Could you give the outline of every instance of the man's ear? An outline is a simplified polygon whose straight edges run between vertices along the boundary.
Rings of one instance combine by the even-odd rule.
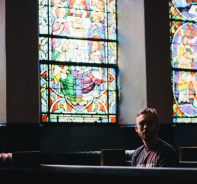
[[[138,132],[138,128],[136,124],[135,129],[135,131]]]
[[[158,124],[156,129],[157,133],[160,129],[160,125]]]

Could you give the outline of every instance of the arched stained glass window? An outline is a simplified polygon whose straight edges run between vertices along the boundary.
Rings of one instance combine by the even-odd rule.
[[[117,76],[118,69],[117,66],[117,38],[116,29],[117,25],[116,16],[116,0],[39,0],[39,50],[40,72],[41,111],[41,122],[96,123],[117,123],[117,103],[118,99]]]
[[[171,46],[171,55],[172,77],[173,102],[173,123],[197,123],[197,0],[173,0],[169,2],[170,8],[170,18]]]

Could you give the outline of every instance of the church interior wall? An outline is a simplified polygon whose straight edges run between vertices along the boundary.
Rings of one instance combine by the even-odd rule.
[[[6,122],[6,54],[5,37],[5,0],[1,0],[0,3],[1,10],[0,13],[0,87],[1,85],[0,90],[0,122]]]

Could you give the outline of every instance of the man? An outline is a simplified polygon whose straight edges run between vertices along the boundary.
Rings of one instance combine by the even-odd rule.
[[[158,123],[158,119],[156,110],[151,108],[145,108],[138,112],[136,120],[137,125],[135,127],[136,132],[137,132],[142,139],[144,145],[136,149],[133,155],[131,163],[132,166],[141,167],[174,167],[178,166],[178,156],[174,148],[170,145],[164,141],[159,138],[157,134],[160,128],[160,126]]]

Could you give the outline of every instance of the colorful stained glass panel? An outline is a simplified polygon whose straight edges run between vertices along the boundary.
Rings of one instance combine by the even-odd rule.
[[[170,29],[171,37],[170,35],[171,45],[171,55],[172,77],[173,104],[173,123],[197,123],[197,62],[197,27],[196,23],[197,19],[197,0],[171,0],[170,3],[170,16],[171,20],[170,25]]]
[[[171,47],[172,53],[172,66],[173,68],[188,69],[197,69],[197,25],[196,25],[192,23],[187,23],[181,22],[173,35],[172,43]],[[171,32],[173,32],[173,27],[171,27]],[[172,22],[175,24],[177,24],[177,22]]]
[[[170,18],[175,19],[186,20],[193,21],[191,20],[196,21],[197,19],[197,10],[196,12],[197,6],[197,1],[195,0],[174,0],[170,1]]]
[[[49,55],[50,60],[54,61],[65,62],[90,63],[103,64],[117,64],[117,47],[115,42],[108,42],[93,40],[82,40],[66,39],[54,38],[50,38],[49,41],[50,45],[52,45],[49,49],[50,50]],[[40,37],[40,43],[39,48],[40,48],[39,52],[39,56],[40,60],[48,60],[48,39],[47,37]],[[108,47],[108,52],[107,50]]]
[[[89,114],[93,113],[104,114],[108,113],[108,102],[110,98],[110,105],[114,101],[116,101],[116,91],[112,91],[110,88],[110,97],[108,97],[107,74],[107,70],[112,70],[111,68],[95,67],[87,66],[59,65],[49,65],[50,70],[49,73],[49,88],[48,90],[50,94],[50,113],[72,113]],[[43,80],[42,77],[43,72],[45,72],[45,69],[42,69],[41,75],[41,80]],[[110,82],[115,82],[117,78],[115,78]],[[41,65],[41,69],[42,67],[46,65]],[[47,80],[43,83],[46,84]]]
[[[100,11],[92,10],[94,11],[85,11],[87,15],[88,12],[88,17],[85,16],[84,18],[80,17],[77,17],[69,15],[68,13],[70,9],[67,9],[63,7],[59,7],[55,6],[55,7],[50,8],[51,12],[50,21],[50,25],[51,31],[49,32],[53,35],[82,38],[92,38],[96,36],[101,38],[102,39],[106,39],[106,34],[107,28],[106,30],[107,20],[107,13]],[[73,11],[77,11],[77,9],[72,9]],[[62,16],[61,11],[65,13]]]
[[[116,7],[116,2],[113,0],[108,0],[108,39],[116,40],[116,31],[117,33],[116,26],[116,18],[117,20],[116,16],[117,18]]]
[[[110,90],[116,90],[117,87],[116,86],[117,82],[116,84],[116,72],[115,68],[109,68],[108,71],[108,83],[110,84],[108,84],[110,88]]]
[[[43,64],[41,64],[40,67],[40,87],[41,103],[41,112],[43,113],[47,113],[48,111],[48,66]]]
[[[39,0],[39,5],[48,5],[48,1],[50,0]]]
[[[48,46],[49,48],[48,43],[48,38],[42,37],[40,37],[39,40],[39,60],[48,60]]]
[[[117,114],[117,98],[116,100],[117,92],[116,91],[110,90],[109,93],[109,113],[112,114]]]
[[[39,42],[40,77],[41,91],[41,110],[42,114],[41,119],[42,122],[50,122],[57,123],[61,122],[86,123],[115,123],[117,110],[117,88],[116,73],[117,69],[114,68],[117,63],[117,55],[116,4],[116,0],[39,0],[39,31],[40,35]]]
[[[48,34],[49,29],[49,34],[59,36],[63,36],[81,38],[92,38],[96,36],[102,39],[109,39],[116,40],[116,7],[115,0],[110,1],[98,0],[86,0],[82,1],[78,0],[63,0],[65,1],[57,0],[51,0],[50,5],[47,6],[47,3],[43,0],[39,6],[40,34]],[[47,19],[49,14],[49,20]]]
[[[49,23],[48,18],[48,7],[45,5],[39,5],[39,33],[42,34],[48,34],[48,21]]]
[[[112,123],[117,123],[117,121],[116,116],[111,116],[110,114],[109,118],[109,122]]]
[[[174,71],[172,72],[173,90],[174,97],[173,108],[173,116],[178,117],[197,117],[197,83],[196,78],[197,80],[197,72],[183,71]]]
[[[117,65],[117,47],[115,42],[109,42],[108,45],[108,62],[109,64],[113,64]]]
[[[97,67],[85,68],[89,71],[80,75],[74,70],[72,70],[72,66],[58,65],[50,65],[50,72],[49,79],[50,77],[49,86],[50,87],[45,89],[45,91],[50,93],[49,106],[50,122],[59,122],[64,120],[65,122],[69,121],[76,122],[86,122],[87,120],[92,119],[91,122],[104,123],[108,123],[109,119],[108,114],[116,114],[117,103],[116,100],[116,91],[107,90],[107,85],[106,81],[107,77],[107,72],[108,68]],[[89,115],[94,114],[94,119],[93,117],[83,116],[81,115]],[[45,105],[46,109],[48,104],[41,103],[43,107]],[[79,114],[78,118],[74,119],[76,114]],[[47,110],[44,110],[41,112],[47,112]],[[45,72],[44,68],[41,73]],[[65,116],[61,114],[69,114]]]
[[[47,115],[48,114],[42,114],[41,119],[42,123],[43,121],[44,123],[50,121],[47,119],[49,119]]]
[[[53,61],[57,61],[72,62],[91,63],[104,64],[107,62],[106,53],[107,42],[101,41],[95,41],[97,40],[92,41],[84,40],[80,40],[52,38],[52,49],[50,53],[51,56]]]

